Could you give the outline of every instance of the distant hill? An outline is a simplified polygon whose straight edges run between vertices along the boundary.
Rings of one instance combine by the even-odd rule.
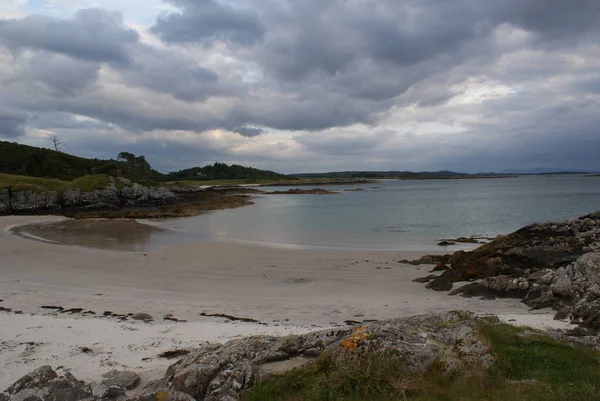
[[[511,174],[526,175],[539,175],[562,174],[581,174],[594,173],[599,172],[594,170],[590,171],[586,170],[585,171],[579,170],[574,170],[555,168],[534,168],[530,169],[516,169],[504,170],[503,173]]]
[[[122,176],[138,182],[156,181],[193,180],[198,181],[238,179],[240,180],[273,180],[290,179],[290,177],[274,172],[236,165],[229,166],[223,163],[217,163],[203,167],[196,167],[167,174],[163,174],[153,169],[144,156],[140,156],[127,152],[120,153],[117,160],[88,159],[75,156],[62,152],[10,142],[0,141],[0,172],[13,175],[52,178],[63,180],[71,180],[88,175],[107,174],[113,176]]]
[[[293,176],[299,178],[373,178],[375,179],[380,178],[407,179],[411,180],[426,179],[449,179],[472,178],[483,178],[503,176],[502,174],[490,173],[485,173],[471,174],[448,171],[422,172],[400,171],[346,171],[342,172],[310,173],[290,174]]]
[[[237,165],[229,165],[222,163],[217,163],[203,167],[196,167],[175,172],[169,173],[167,176],[170,181],[181,180],[213,180],[236,179],[259,180],[280,180],[285,179],[289,181],[290,177],[273,171],[263,170]]]

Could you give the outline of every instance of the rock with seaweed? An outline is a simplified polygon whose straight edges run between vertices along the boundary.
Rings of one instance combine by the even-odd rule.
[[[428,281],[427,287],[434,290],[445,291],[452,289],[452,283],[463,281],[472,281],[472,283],[453,290],[450,294],[468,297],[479,296],[487,298],[500,297],[521,298],[526,304],[535,309],[550,307],[558,311],[557,318],[566,319],[593,329],[600,329],[600,212],[556,223],[540,223],[527,226],[513,233],[499,237],[472,251],[459,251],[449,255],[426,256],[412,263],[417,264],[426,263],[437,264],[435,270],[443,271],[440,275]]]

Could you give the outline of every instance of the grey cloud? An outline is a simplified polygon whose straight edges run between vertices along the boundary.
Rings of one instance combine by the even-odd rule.
[[[0,110],[0,137],[7,138],[16,138],[21,136],[25,134],[25,128],[26,118],[24,114]]]
[[[193,61],[176,52],[165,49],[157,49],[149,46],[142,45],[135,47],[134,60],[130,68],[121,70],[120,72],[128,84],[137,87],[146,87],[162,93],[172,94],[176,98],[188,102],[202,102],[211,96],[228,94],[243,91],[242,87],[234,88],[228,83],[220,82],[220,77],[216,72],[208,68],[198,65]]]
[[[168,0],[168,2],[181,9],[181,13],[168,13],[159,17],[152,31],[159,36],[166,42],[173,43],[187,43],[191,42],[208,43],[215,41],[224,41],[244,45],[250,45],[260,40],[265,32],[265,28],[253,11],[235,8],[225,3],[215,0]]]
[[[245,126],[241,126],[243,127],[237,127],[231,130],[234,132],[236,132],[243,136],[248,137],[253,137],[261,135],[266,131],[262,128],[258,127]]]
[[[100,129],[107,130],[112,130],[111,126],[100,121],[85,119],[77,119],[72,114],[66,113],[61,113],[52,112],[48,113],[34,113],[29,116],[28,121],[29,126],[37,128],[57,130],[96,130]]]
[[[121,17],[117,14],[98,9],[79,10],[72,19],[59,19],[51,17],[33,15],[18,19],[0,20],[0,43],[14,50],[28,49],[41,50],[63,54],[84,60],[98,62],[107,62],[119,64],[127,64],[130,60],[127,45],[138,42],[138,35],[136,31],[125,27]]]
[[[600,17],[600,2],[593,0],[579,0],[566,2],[561,0],[530,0],[526,1],[516,0],[510,0],[499,2],[479,2],[473,6],[487,8],[487,13],[515,24],[527,30],[534,31],[546,36],[548,40],[553,40],[560,36],[568,36],[577,35],[589,30],[599,30]]]
[[[59,97],[76,95],[96,81],[98,77],[99,65],[97,64],[70,58],[62,55],[44,52],[36,55],[28,61],[21,73],[21,78],[39,82],[48,87],[53,94]]]
[[[375,150],[384,144],[394,136],[394,132],[385,130],[372,133],[328,133],[312,133],[295,136],[295,141],[303,145],[311,151],[319,153],[346,155],[350,155],[363,154]]]

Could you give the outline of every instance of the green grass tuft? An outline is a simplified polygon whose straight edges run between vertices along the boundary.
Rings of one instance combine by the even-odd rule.
[[[111,182],[112,177],[108,175],[89,175],[80,177],[68,183],[64,186],[63,190],[79,190],[83,192],[90,192],[90,191],[103,189],[109,186]]]
[[[37,192],[59,191],[69,182],[56,179],[48,178],[40,178],[36,177],[22,176],[0,173],[0,190],[9,189],[9,188],[14,191],[30,190]]]
[[[600,400],[600,354],[593,350],[560,343],[543,334],[509,325],[481,323],[480,334],[491,346],[496,360],[494,367],[487,372],[472,367],[452,376],[442,374],[435,363],[430,371],[423,374],[416,374],[409,371],[397,360],[380,355],[365,356],[353,363],[339,363],[330,352],[323,354],[312,364],[292,370],[278,378],[265,380],[243,396],[244,401],[268,400],[291,401],[333,401],[404,400],[431,401],[435,400],[546,401],[572,400],[577,401]]]
[[[88,192],[97,189],[103,189],[110,185],[111,177],[107,175],[90,175],[78,178],[72,181],[66,181],[55,179],[13,175],[0,173],[0,190],[10,189],[13,191],[25,191],[29,190],[38,193],[45,193],[54,191],[59,192],[63,192],[69,190],[80,190],[84,192]]]

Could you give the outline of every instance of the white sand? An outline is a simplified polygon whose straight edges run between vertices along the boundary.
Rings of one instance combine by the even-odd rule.
[[[11,217],[0,217],[0,300],[0,306],[22,311],[26,315],[9,315],[0,311],[0,368],[7,373],[0,376],[0,388],[36,367],[48,362],[54,367],[61,365],[71,367],[76,377],[91,379],[115,366],[134,368],[139,371],[161,372],[169,362],[153,360],[146,362],[140,361],[174,345],[191,346],[202,341],[225,340],[234,336],[257,332],[281,334],[293,331],[307,331],[307,326],[322,327],[340,324],[345,320],[384,319],[446,310],[461,309],[502,315],[505,320],[515,319],[518,323],[542,327],[554,324],[549,313],[532,315],[518,300],[502,299],[491,301],[453,297],[429,290],[411,280],[428,274],[428,267],[399,264],[396,260],[417,258],[422,252],[311,250],[280,249],[229,243],[205,243],[170,246],[155,252],[122,252],[63,246],[20,238],[7,233],[7,227],[35,221],[61,219],[57,217]],[[95,311],[100,316],[105,310],[122,314],[145,312],[155,317],[156,324],[128,324],[88,317],[77,318],[38,316],[53,312],[39,308],[42,304]],[[201,317],[200,312],[222,313],[259,320],[270,325],[220,323],[220,319]],[[26,346],[17,344],[32,341],[46,344],[27,352],[30,356],[20,356]],[[169,313],[190,323],[163,324],[162,317]],[[82,354],[74,351],[83,345],[98,351],[96,355]]]
[[[157,357],[162,352],[180,349],[192,349],[205,342],[222,342],[243,336],[264,334],[277,335],[287,335],[308,332],[312,328],[272,326],[267,327],[250,323],[227,323],[212,321],[203,322],[159,324],[133,323],[120,323],[103,319],[0,314],[0,386],[2,390],[27,373],[40,366],[49,365],[58,370],[70,369],[78,379],[89,381],[99,380],[101,374],[114,370],[132,369],[142,375],[142,387],[147,381],[162,377],[168,366],[176,361]],[[82,352],[82,347],[88,347],[92,352]]]

